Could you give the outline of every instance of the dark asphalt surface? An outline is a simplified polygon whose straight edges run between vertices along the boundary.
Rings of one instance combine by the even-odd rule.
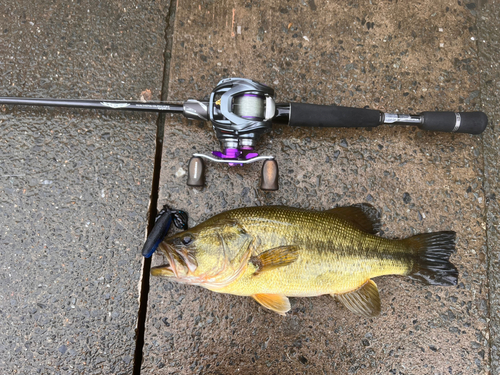
[[[130,374],[133,365],[142,259],[139,252],[144,238],[151,185],[156,128],[156,115],[52,109],[12,108],[2,107],[0,114],[0,312],[0,373],[5,374]],[[73,1],[1,1],[0,6],[0,96],[126,99],[139,100],[143,91],[150,90],[154,99],[159,99],[163,70],[164,30],[167,7],[157,2],[116,1]]]
[[[341,129],[293,129],[277,125],[259,144],[260,153],[276,155],[280,165],[281,189],[273,194],[258,190],[260,164],[233,169],[209,163],[206,189],[187,189],[184,175],[190,155],[196,151],[206,153],[219,148],[210,125],[167,115],[159,203],[189,211],[191,226],[223,210],[250,205],[283,204],[314,209],[367,202],[381,209],[384,237],[404,237],[415,233],[449,229],[459,232],[458,251],[453,260],[461,274],[458,288],[430,288],[398,278],[377,279],[382,299],[382,316],[370,320],[354,317],[329,297],[292,299],[292,313],[285,318],[269,313],[248,298],[216,294],[196,287],[172,284],[154,277],[151,281],[142,373],[166,374],[335,373],[366,374],[499,374],[500,308],[498,265],[500,179],[497,166],[500,159],[499,66],[500,4],[496,1],[461,2],[424,0],[416,4],[378,1],[343,3],[313,1],[177,1],[173,34],[166,30],[170,1],[17,1],[5,0],[0,6],[0,96],[126,99],[160,98],[164,63],[168,64],[165,96],[171,100],[204,99],[220,79],[231,76],[248,77],[275,87],[279,100],[376,108],[384,111],[417,112],[428,110],[485,110],[490,117],[490,127],[482,137],[428,133],[413,128]],[[132,374],[142,261],[140,253],[146,227],[153,166],[156,125],[155,115],[93,111],[0,107],[0,373],[40,374]],[[167,37],[174,47],[163,61]]]

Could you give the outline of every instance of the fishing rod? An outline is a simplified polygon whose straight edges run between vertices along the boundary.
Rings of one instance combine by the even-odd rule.
[[[195,153],[189,161],[187,185],[200,187],[205,184],[205,166],[203,160],[237,166],[264,160],[261,173],[261,189],[269,191],[277,190],[279,174],[278,165],[274,157],[260,155],[254,150],[261,135],[270,131],[273,122],[303,127],[374,127],[385,124],[396,125],[416,125],[422,130],[475,134],[481,134],[485,129],[489,120],[484,112],[468,112],[434,111],[411,115],[381,112],[373,109],[299,103],[275,103],[275,90],[267,86],[249,79],[239,78],[228,78],[220,81],[210,95],[209,102],[189,99],[182,104],[161,102],[117,101],[0,97],[0,104],[117,110],[172,113],[182,114],[187,118],[211,122],[217,138],[220,143],[221,151],[213,151],[211,155]]]

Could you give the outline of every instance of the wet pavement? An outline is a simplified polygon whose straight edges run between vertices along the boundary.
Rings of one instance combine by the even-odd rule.
[[[14,108],[2,107],[0,114],[0,283],[0,374],[130,374],[133,365],[142,259],[138,250],[143,243],[151,185],[156,129],[156,116],[127,113],[53,109]],[[153,98],[159,98],[162,80],[166,4],[114,1],[103,3],[92,1],[7,1],[0,2],[0,96],[127,99],[140,99],[142,92],[149,90]]]
[[[174,284],[158,278],[151,278],[141,374],[241,373],[322,374],[499,374],[498,228],[500,183],[496,166],[499,155],[498,71],[500,3],[492,2],[423,1],[416,3],[381,1],[336,3],[313,1],[183,1],[169,2],[74,2],[3,2],[0,23],[0,96],[138,99],[143,95],[177,101],[189,98],[206,99],[219,80],[230,76],[251,78],[276,88],[279,102],[304,102],[373,108],[388,112],[415,113],[427,110],[485,111],[490,117],[490,127],[483,136],[425,132],[413,127],[381,127],[374,129],[305,129],[273,124],[273,131],[261,139],[257,150],[263,155],[276,155],[280,169],[280,191],[265,193],[259,189],[260,163],[235,168],[207,163],[207,187],[199,189],[185,187],[187,163],[192,153],[219,150],[211,125],[168,115],[166,119],[158,203],[189,211],[191,226],[223,211],[242,206],[278,204],[321,210],[365,201],[381,210],[384,237],[399,238],[422,232],[454,230],[458,233],[457,253],[452,258],[460,273],[458,287],[429,287],[398,277],[377,278],[382,304],[381,316],[371,319],[355,317],[329,296],[291,299],[292,311],[285,318],[265,310],[249,298],[217,294],[197,287]],[[7,373],[132,373],[141,268],[140,250],[144,237],[153,169],[156,116],[74,110],[3,108],[0,114],[0,211],[1,229],[0,315],[4,323],[0,335],[0,371]]]
[[[500,373],[500,276],[498,271],[500,266],[499,258],[500,254],[500,208],[499,204],[500,190],[500,176],[498,172],[498,165],[500,158],[500,112],[499,108],[500,88],[500,30],[497,25],[500,18],[500,4],[496,2],[484,4],[479,14],[477,26],[479,33],[478,45],[480,54],[481,100],[484,110],[490,117],[490,125],[483,137],[483,148],[485,167],[485,180],[484,187],[486,202],[486,225],[487,247],[489,265],[488,278],[490,291],[489,306],[489,322],[491,353],[491,365],[492,373],[496,374]]]

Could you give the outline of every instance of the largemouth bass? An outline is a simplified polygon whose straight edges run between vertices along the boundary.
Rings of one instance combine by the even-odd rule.
[[[151,269],[152,275],[165,277],[173,281],[201,286],[216,292],[252,297],[264,307],[283,315],[291,309],[288,297],[308,297],[329,294],[336,297],[352,312],[367,317],[377,316],[380,312],[380,301],[378,289],[372,278],[387,275],[402,275],[426,284],[448,286],[457,284],[458,271],[448,258],[455,250],[455,232],[450,231],[421,234],[400,240],[387,239],[376,235],[380,229],[379,213],[370,205],[362,204],[349,207],[340,207],[325,211],[310,211],[302,209],[276,206],[241,208],[221,213],[190,229],[165,239],[159,247],[169,263]]]

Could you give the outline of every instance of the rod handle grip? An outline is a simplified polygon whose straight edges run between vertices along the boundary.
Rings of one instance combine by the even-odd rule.
[[[346,107],[331,105],[320,105],[301,103],[290,103],[289,126],[320,127],[374,127],[380,124],[381,113],[377,110]]]
[[[488,118],[485,113],[478,111],[476,112],[425,112],[421,113],[422,119],[422,123],[419,127],[425,130],[445,132],[452,132],[474,134],[481,134],[486,129],[488,122]]]

